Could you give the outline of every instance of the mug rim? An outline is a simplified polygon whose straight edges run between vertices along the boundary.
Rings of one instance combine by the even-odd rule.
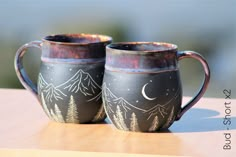
[[[65,45],[70,45],[81,46],[79,45],[83,46],[93,44],[110,43],[111,43],[113,39],[112,38],[112,37],[106,35],[98,34],[81,33],[68,33],[63,34],[54,34],[48,35],[41,39],[42,41],[50,44]],[[96,39],[96,37],[99,41],[80,42],[69,42],[57,41],[51,40],[49,39],[57,36],[71,37],[80,38],[78,37],[90,38],[88,37]]]
[[[110,50],[114,52],[133,54],[138,54],[136,53],[143,54],[155,53],[164,52],[177,51],[178,47],[177,45],[171,43],[163,42],[149,42],[143,41],[139,41],[137,42],[118,42],[112,43],[107,45],[106,48],[108,50]],[[161,46],[159,45],[164,46],[165,46],[168,48],[160,50],[156,49],[150,50],[151,49],[147,50],[129,50],[115,47],[120,45],[148,45]]]

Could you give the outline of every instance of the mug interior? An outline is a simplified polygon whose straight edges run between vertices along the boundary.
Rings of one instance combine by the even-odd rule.
[[[133,51],[145,51],[149,52],[156,51],[154,52],[163,51],[167,51],[177,49],[177,46],[173,44],[160,42],[124,42],[122,43],[115,43],[108,45],[109,48],[114,49],[120,50]]]
[[[59,34],[57,35],[51,35],[47,36],[42,40],[45,40],[51,42],[62,43],[69,44],[67,43],[74,44],[87,44],[94,43],[107,42],[112,40],[111,37],[102,35],[92,34]]]
[[[58,59],[64,59],[59,61],[61,62],[72,62],[66,59],[70,59],[99,59],[98,58],[102,60],[103,62],[105,55],[105,47],[112,42],[112,37],[106,36],[107,35],[89,34],[58,34],[56,35],[51,35],[47,36],[42,39],[43,42],[42,47],[42,60],[47,61],[48,61],[49,58],[52,63],[52,59],[58,61]]]

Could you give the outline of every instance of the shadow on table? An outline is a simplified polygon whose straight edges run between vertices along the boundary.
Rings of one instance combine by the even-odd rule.
[[[167,130],[162,130],[159,132],[165,133],[169,133],[193,132],[205,132],[214,131],[227,130],[227,128],[230,130],[236,130],[236,126],[234,122],[236,122],[236,117],[230,117],[231,124],[229,125],[224,125],[223,120],[224,122],[224,117],[216,117],[220,114],[218,111],[206,109],[197,108],[193,108],[186,112],[183,116],[179,121],[175,121],[173,125]],[[111,123],[107,118],[104,122],[98,123],[96,124],[111,124]]]
[[[231,124],[229,125],[224,125],[223,120],[224,122],[224,117],[215,117],[219,115],[219,112],[212,110],[206,109],[194,108],[190,110],[178,121],[174,121],[176,122],[169,128],[170,129],[162,132],[170,132],[174,133],[179,132],[203,132],[214,131],[227,130],[227,128],[230,130],[235,130],[236,128],[236,126],[234,122],[236,121],[236,117],[232,117],[230,118]]]

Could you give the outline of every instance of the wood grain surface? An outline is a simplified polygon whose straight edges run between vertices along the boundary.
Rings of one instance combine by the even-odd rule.
[[[236,153],[236,100],[230,100],[211,98],[203,98],[188,112],[178,121],[173,124],[169,130],[156,133],[145,133],[127,132],[118,130],[111,125],[107,119],[106,122],[98,124],[65,124],[53,122],[49,120],[35,97],[29,92],[25,90],[5,89],[0,89],[0,152],[0,156],[55,156],[59,157],[66,156],[118,156],[168,156],[179,156],[216,157],[220,156],[225,157],[233,157]],[[228,101],[232,103],[226,107],[230,107],[230,111],[231,125],[223,125],[224,117],[229,110],[226,111],[225,102]],[[228,141],[225,133],[230,134],[231,149],[225,150],[222,148]],[[184,102],[190,99],[185,97]]]

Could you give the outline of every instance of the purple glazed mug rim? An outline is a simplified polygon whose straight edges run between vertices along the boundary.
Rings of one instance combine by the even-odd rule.
[[[137,42],[117,42],[109,44],[106,47],[107,50],[110,50],[115,53],[119,53],[134,54],[141,54],[143,55],[153,53],[165,52],[169,52],[174,51],[175,53],[178,49],[178,46],[174,44],[165,42],[153,42],[139,41]],[[141,50],[135,49],[136,50],[130,49],[125,49],[124,47],[127,46],[143,46],[141,45],[146,46],[152,46],[151,48],[145,49],[145,48]],[[160,47],[161,45],[163,48],[164,49],[159,49],[156,47]],[[123,47],[119,47],[119,46],[123,46]]]
[[[112,37],[106,35],[98,34],[80,33],[70,33],[66,34],[54,34],[48,35],[41,39],[44,43],[54,44],[61,45],[67,45],[84,46],[93,44],[110,43],[112,41]],[[86,39],[86,41],[79,41],[79,39],[82,40],[82,39]],[[65,40],[69,40],[70,41],[65,41]],[[63,41],[60,41],[61,39]],[[76,40],[77,38],[77,42]],[[60,40],[59,39],[60,37]],[[76,41],[73,41],[74,40]]]
[[[109,44],[106,47],[107,50],[110,50],[115,53],[135,54],[139,54],[146,55],[153,53],[166,52],[172,52],[170,51],[176,52],[178,50],[178,46],[174,44],[165,42],[153,42],[140,41],[136,42],[117,42]],[[142,45],[147,46],[151,45],[152,47],[152,48],[140,50],[130,50],[119,47],[120,46],[140,46]],[[154,49],[158,47],[158,46],[162,46],[166,48],[163,49]]]

